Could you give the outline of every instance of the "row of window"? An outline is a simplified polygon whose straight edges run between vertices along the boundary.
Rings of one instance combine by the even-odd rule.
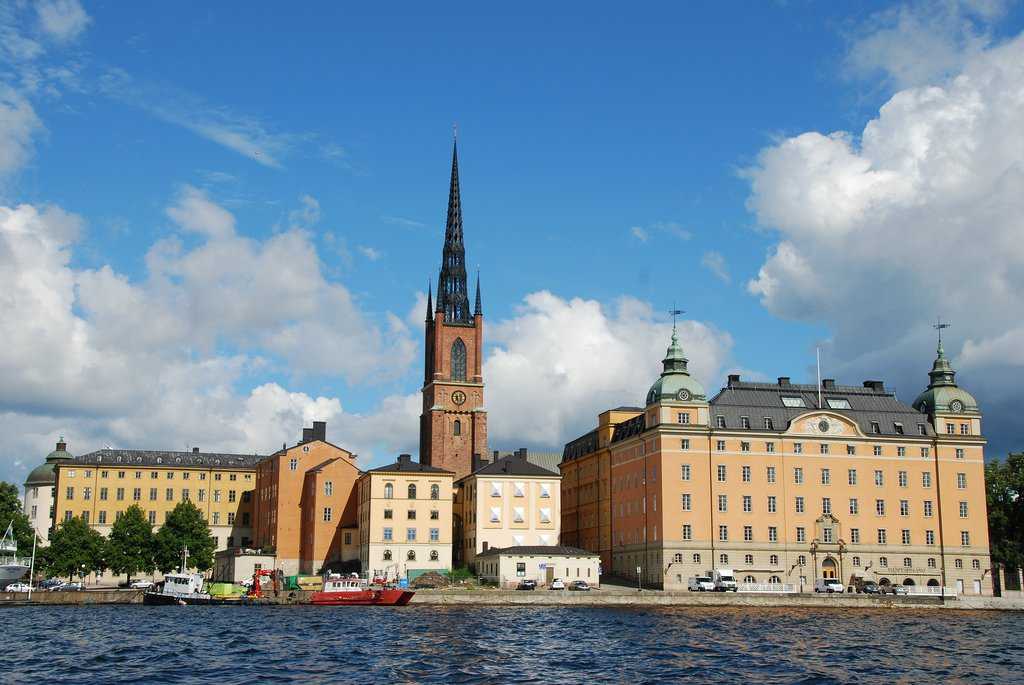
[[[383,561],[390,561],[394,558],[391,550],[384,550],[382,557]],[[409,561],[416,561],[417,556],[415,550],[409,550],[406,555],[406,559]],[[437,561],[439,558],[439,553],[435,550],[431,550],[429,553],[429,557],[430,561]]]
[[[410,483],[407,488],[407,499],[417,499],[417,487],[415,483]],[[439,485],[433,483],[430,487],[430,499],[435,500],[439,500],[440,490]],[[384,497],[391,500],[394,496],[394,485],[391,483],[386,483],[384,489]]]
[[[101,510],[97,512],[96,525],[104,525],[108,523],[108,511]],[[212,525],[221,525],[221,512],[211,512],[211,521]],[[236,515],[233,511],[226,514],[226,525],[235,525],[236,521]],[[84,523],[89,524],[91,521],[91,512],[87,510],[81,512],[80,517]],[[241,526],[250,526],[250,514],[244,511],[242,515]],[[156,524],[157,520],[157,511],[149,511],[147,517],[150,524]],[[73,511],[67,510],[64,513],[64,521],[70,521],[74,516]],[[123,515],[125,511],[115,511],[114,521],[119,520]],[[169,512],[165,511],[163,517],[165,521]]]
[[[692,511],[693,499],[691,493],[681,493],[681,511]],[[749,495],[742,495],[742,512],[751,514],[753,510],[753,497]],[[806,512],[806,505],[804,496],[795,496],[794,501],[794,510],[797,514]],[[723,513],[728,512],[728,495],[720,494],[717,497],[717,510]],[[821,514],[833,514],[832,501],[831,497],[822,497],[821,502]],[[776,513],[778,509],[777,496],[767,496],[766,507],[767,513]],[[911,516],[910,500],[899,500],[899,516]],[[875,513],[879,516],[886,516],[886,501],[882,499],[875,499]],[[934,510],[932,500],[923,500],[922,511],[924,517],[932,517]],[[859,515],[859,498],[849,498],[849,515]],[[967,501],[959,501],[959,518],[968,518],[969,506]]]
[[[722,552],[719,556],[719,564],[724,565],[729,565],[729,555]],[[771,554],[769,560],[769,566],[779,566],[779,555]],[[807,555],[799,555],[797,559],[797,565],[802,567],[807,565]],[[744,554],[744,564],[749,565],[754,565],[754,556],[750,554]],[[885,568],[889,566],[888,558],[882,555],[878,560],[879,566]],[[861,567],[861,556],[852,556],[851,561],[854,567]],[[693,553],[691,561],[695,564],[701,564],[701,553]],[[928,558],[926,562],[928,568],[937,568],[937,560],[933,558]],[[682,553],[676,553],[673,557],[673,563],[682,563],[684,558]],[[908,557],[903,559],[903,567],[908,568],[913,567],[913,560]],[[963,560],[958,558],[954,560],[955,569],[963,569]],[[976,570],[981,568],[980,560],[972,559],[972,568]],[[780,582],[770,580],[768,582]]]
[[[807,528],[798,525],[795,529],[795,540],[798,544],[807,542]],[[727,543],[730,539],[729,525],[722,524],[718,526],[718,540]],[[822,527],[822,543],[835,543],[834,534],[832,527]],[[691,524],[682,524],[681,539],[685,541],[693,541],[693,528]],[[742,528],[743,542],[754,542],[753,526],[745,524]],[[888,544],[887,528],[877,528],[876,533],[876,540],[878,544]],[[767,529],[767,541],[773,543],[779,541],[778,528],[770,525]],[[849,528],[850,544],[861,544],[861,537],[859,528]],[[901,543],[905,545],[912,545],[912,535],[910,529],[901,529]],[[926,545],[934,545],[936,540],[934,530],[926,530],[924,541]],[[970,531],[961,531],[961,545],[970,546]],[[620,535],[620,545],[622,540]]]
[[[827,401],[832,409],[850,409],[849,403],[845,400],[831,399]],[[762,417],[761,427],[765,430],[775,430],[772,417]],[[741,416],[739,428],[749,431],[752,427],[750,416]],[[716,415],[716,428],[721,429],[727,429],[726,417],[722,415]],[[690,424],[690,414],[683,412],[679,412],[677,419],[680,424]],[[870,421],[870,432],[874,434],[881,434],[881,423],[876,421]],[[893,422],[893,432],[900,435],[905,435],[904,425],[899,422]],[[970,435],[970,423],[960,423],[960,434],[965,435]],[[918,434],[924,436],[928,435],[926,423],[917,423]],[[946,422],[946,434],[956,434],[956,424]],[[783,398],[784,404],[788,400],[798,400],[800,404],[791,406],[804,406],[801,398]],[[831,406],[839,402],[842,406]]]
[[[76,477],[76,469],[64,469],[61,471],[62,477],[72,478]],[[111,476],[109,470],[101,470],[98,475],[102,479],[107,479]],[[179,472],[182,480],[189,480],[191,477],[191,472],[187,471]],[[92,478],[93,473],[91,469],[85,469],[82,476],[87,479]],[[167,481],[175,479],[175,471],[167,471],[165,473]],[[119,479],[126,479],[126,471],[121,470],[116,472],[116,477]],[[159,479],[160,471],[150,471],[150,479]],[[143,479],[143,471],[134,471],[134,479]],[[198,480],[206,480],[207,472],[197,472]],[[236,481],[238,473],[228,473],[228,481]],[[243,473],[243,480],[248,481],[252,480],[252,473]],[[216,472],[213,475],[213,480],[218,481],[222,479],[222,473]]]
[[[551,523],[551,509],[546,507],[540,507],[538,511],[540,523],[545,524]],[[513,522],[518,523],[524,523],[526,519],[525,512],[525,508],[521,507],[513,507]],[[489,519],[491,523],[500,523],[502,514],[502,507],[490,507],[490,517]]]
[[[406,533],[406,542],[415,542],[417,539],[417,528],[407,528]],[[383,530],[383,541],[390,541],[394,540],[393,528],[389,527],[385,527]],[[429,540],[433,542],[439,541],[440,528],[429,528]]]
[[[105,486],[98,489],[98,501],[109,501],[109,490]],[[81,492],[83,501],[90,501],[93,497],[93,489],[89,487],[84,487]],[[126,492],[125,488],[115,488],[115,501],[124,501]],[[235,503],[238,498],[236,490],[227,490],[227,503]],[[176,491],[172,488],[165,488],[165,501],[174,501]],[[75,486],[66,486],[66,500],[75,500]],[[134,488],[132,492],[132,501],[142,501],[142,488]],[[191,494],[189,488],[183,488],[180,492],[182,501],[190,500]],[[221,490],[213,490],[211,494],[212,501],[216,503],[221,502]],[[149,488],[149,501],[156,501],[158,497],[158,488]],[[200,489],[196,491],[198,502],[204,502],[206,497],[206,489]],[[243,491],[242,496],[242,502],[250,502],[252,491]]]
[[[819,455],[832,455],[832,445],[828,443],[819,443]],[[765,453],[776,453],[776,442],[764,442],[764,449]],[[753,444],[749,441],[740,441],[740,452],[751,452]],[[803,443],[797,442],[792,445],[792,454],[804,454]],[[715,450],[719,452],[726,452],[726,440],[716,440]],[[856,445],[847,444],[845,452],[846,456],[857,456]],[[687,438],[681,438],[681,450],[686,451],[691,450],[691,440]],[[931,458],[930,447],[919,447],[919,453],[922,458]],[[879,445],[872,445],[872,456],[883,456],[883,448]],[[906,446],[896,446],[897,457],[907,457]],[[955,458],[960,459],[965,459],[965,450],[961,448],[955,448]]]
[[[718,482],[728,482],[728,469],[726,464],[717,464],[716,469],[716,478]],[[802,485],[805,481],[805,467],[793,467],[793,483]],[[832,481],[832,468],[821,468],[819,472],[821,485],[830,485]],[[897,473],[897,484],[901,487],[909,487],[909,472],[900,469]],[[691,464],[682,464],[680,474],[682,481],[691,481],[693,472]],[[859,476],[857,468],[849,468],[847,472],[847,481],[849,485],[857,485]],[[752,482],[752,468],[748,465],[742,465],[741,470],[741,482]],[[923,488],[930,488],[932,484],[932,473],[928,471],[921,471],[921,484]],[[884,471],[875,469],[873,473],[874,484],[879,487],[883,487],[885,482]],[[777,479],[777,471],[775,466],[766,466],[766,482],[775,483]],[[957,489],[967,489],[967,477],[965,472],[957,472],[956,477]]]

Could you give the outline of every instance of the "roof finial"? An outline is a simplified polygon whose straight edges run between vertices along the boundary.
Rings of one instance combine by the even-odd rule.
[[[941,317],[938,317],[936,323],[932,327],[937,330],[938,334],[937,356],[940,358],[944,358],[944,352],[942,344],[942,329],[951,327],[951,324],[942,322]]]
[[[457,122],[453,122],[453,139],[457,140]]]
[[[675,344],[678,342],[676,328],[677,320],[677,316],[680,316],[686,312],[675,307],[675,302],[673,302],[673,308],[669,312],[670,316],[672,316],[673,325],[672,332],[672,343]]]

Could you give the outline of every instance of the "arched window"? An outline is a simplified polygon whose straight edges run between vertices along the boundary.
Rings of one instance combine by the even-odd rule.
[[[905,586],[913,586],[915,585],[915,581],[911,578],[905,578],[902,584]]]
[[[776,575],[774,575],[769,578],[768,582],[771,584],[781,584],[782,582],[780,577]]]
[[[393,498],[393,484],[389,483],[386,483],[384,489],[384,496],[387,500]]]
[[[939,586],[939,581],[933,578],[928,580],[927,585],[929,587],[935,587]]]
[[[408,487],[408,499],[416,499],[417,493],[416,484],[410,483]]]
[[[673,562],[677,563],[681,563],[683,560],[683,555],[680,553],[676,553],[673,558]]]
[[[779,565],[779,559],[778,555],[770,555],[770,565],[775,566]]]
[[[451,380],[458,381],[465,381],[467,370],[467,354],[465,344],[461,338],[457,338],[452,345],[450,361],[451,365]]]
[[[694,553],[692,558],[694,564],[700,564],[701,562],[701,555],[698,553]]]
[[[411,561],[415,561],[416,559],[416,554],[414,550],[410,550],[407,554],[407,560]]]
[[[746,583],[755,583],[756,581],[753,575],[748,575],[744,577],[743,582]]]
[[[430,555],[430,560],[432,561],[436,561],[439,559],[439,555],[437,551],[435,550],[431,550]]]
[[[798,557],[798,565],[802,567],[807,565],[806,564],[806,558],[803,554]]]
[[[390,561],[392,558],[392,554],[391,550],[385,550],[383,554],[383,560],[386,561]]]
[[[430,489],[430,498],[433,500],[439,500],[439,485],[433,484]]]
[[[728,555],[726,554],[720,554],[719,560],[721,565],[727,565],[729,562]]]
[[[461,435],[461,421],[457,418],[453,423],[453,435],[457,436]]]

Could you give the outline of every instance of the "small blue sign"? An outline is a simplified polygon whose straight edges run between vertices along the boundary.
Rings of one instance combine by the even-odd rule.
[[[399,579],[398,584],[399,588],[403,589],[407,589],[409,587],[409,583],[408,578],[403,577]]]

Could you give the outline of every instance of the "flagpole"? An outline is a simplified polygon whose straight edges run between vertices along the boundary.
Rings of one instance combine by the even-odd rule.
[[[28,600],[31,601],[34,576],[34,564],[36,553],[36,547],[37,535],[36,530],[33,526],[33,540],[32,555],[30,565],[29,587],[28,594]]]
[[[817,380],[818,408],[821,409],[822,407],[822,400],[820,359],[820,347],[816,347]]]

